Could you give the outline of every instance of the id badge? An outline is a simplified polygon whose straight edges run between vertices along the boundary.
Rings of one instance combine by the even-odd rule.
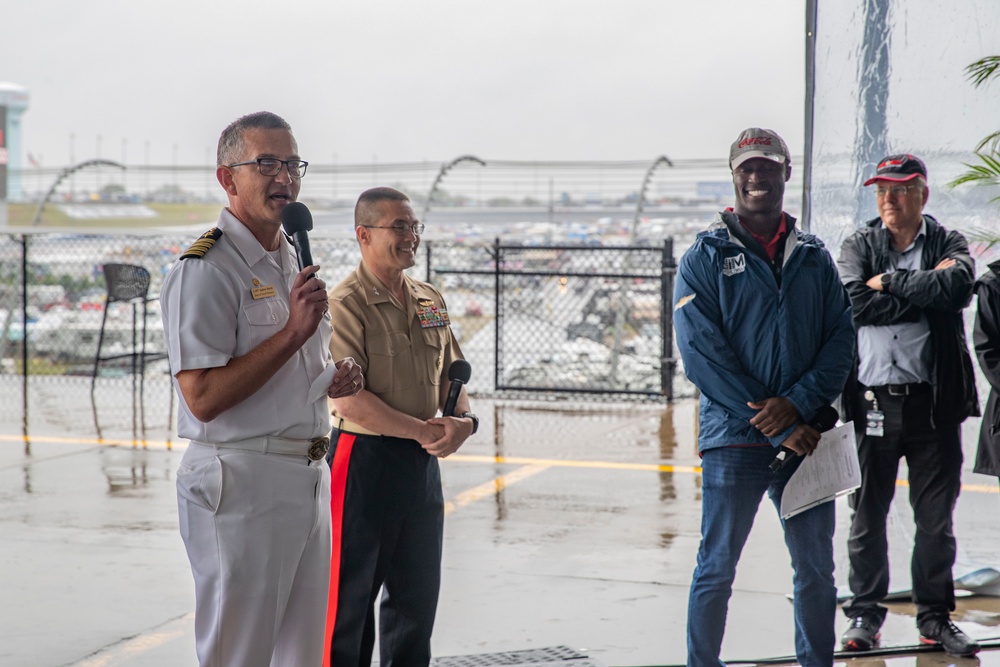
[[[884,436],[884,422],[885,418],[883,412],[879,410],[868,410],[866,414],[866,430],[865,435],[870,436],[880,437]]]

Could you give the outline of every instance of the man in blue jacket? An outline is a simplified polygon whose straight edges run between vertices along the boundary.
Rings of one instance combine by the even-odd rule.
[[[784,188],[791,175],[790,154],[784,141],[770,129],[750,128],[741,133],[729,152],[736,204],[699,236],[680,261],[674,297],[674,321],[678,345],[687,376],[701,391],[699,449],[702,459],[702,537],[689,598],[687,635],[689,667],[721,666],[720,652],[736,566],[765,491],[778,508],[784,486],[803,459],[817,447],[821,434],[808,424],[821,407],[830,405],[840,393],[852,367],[854,344],[851,304],[831,256],[818,238],[795,228],[795,219],[782,211]],[[835,643],[836,591],[833,574],[834,503],[827,502],[782,522],[794,572],[795,655],[804,667],[831,667]],[[781,446],[799,455],[775,473],[769,468]]]

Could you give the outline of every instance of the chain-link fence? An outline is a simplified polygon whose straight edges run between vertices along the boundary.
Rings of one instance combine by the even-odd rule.
[[[100,437],[143,438],[148,431],[171,431],[175,412],[157,296],[166,273],[180,252],[197,236],[38,234],[0,236],[0,422],[76,434],[83,425]],[[659,247],[518,246],[425,241],[414,275],[439,285],[446,297],[456,335],[475,370],[470,390],[484,393],[514,391],[631,394],[670,398],[673,361],[668,305],[673,275],[672,242]],[[347,239],[316,238],[311,242],[315,261],[322,265],[325,282],[331,287],[353,270],[360,258],[356,243]],[[128,268],[126,283],[119,274]]]
[[[437,282],[441,284],[464,339],[471,334],[481,337],[493,352],[493,386],[496,391],[561,392],[672,397],[674,361],[669,304],[675,269],[672,239],[667,239],[662,247],[636,246],[611,247],[566,245],[538,246],[504,245],[498,240],[491,246],[471,247],[458,245],[435,250],[431,261]],[[471,341],[465,345],[478,353],[484,346]],[[484,323],[482,315],[488,312],[493,321]]]

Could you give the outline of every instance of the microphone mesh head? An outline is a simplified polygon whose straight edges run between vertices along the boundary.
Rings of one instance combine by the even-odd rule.
[[[300,202],[292,202],[283,207],[281,213],[282,225],[286,234],[291,235],[301,231],[311,231],[313,228],[313,221],[311,213],[306,205]]]
[[[456,381],[467,384],[471,376],[471,366],[467,361],[459,359],[454,361],[449,368],[448,377],[450,381]]]

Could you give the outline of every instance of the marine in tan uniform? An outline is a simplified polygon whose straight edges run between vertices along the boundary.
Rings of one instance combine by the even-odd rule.
[[[452,333],[445,299],[432,285],[408,277],[404,271],[414,265],[422,229],[406,196],[390,188],[376,188],[362,193],[355,210],[355,231],[363,259],[356,270],[330,292],[330,312],[335,325],[330,345],[333,356],[352,356],[364,371],[367,386],[355,396],[334,399],[331,463],[331,502],[334,536],[328,632],[331,636],[329,664],[341,667],[366,666],[371,664],[375,633],[374,602],[384,584],[379,626],[381,664],[416,666],[427,665],[440,584],[443,519],[443,500],[438,460],[456,451],[478,426],[478,419],[471,413],[464,387],[456,404],[455,417],[435,417],[445,403],[449,387],[448,368],[463,355]]]

